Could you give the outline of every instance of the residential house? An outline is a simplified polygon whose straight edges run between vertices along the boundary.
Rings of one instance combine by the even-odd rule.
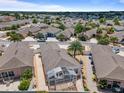
[[[92,29],[85,32],[85,34],[89,39],[96,36],[97,34],[97,29],[95,28],[96,29]],[[104,29],[102,34],[105,35],[107,33]]]
[[[41,59],[44,67],[45,73],[47,79],[48,85],[53,85],[62,83],[67,82],[75,82],[79,77],[80,79],[81,73],[80,73],[81,71],[81,67],[79,63],[76,61],[78,60],[76,60],[69,55],[68,54],[66,50],[60,49],[58,45],[53,43],[45,43],[41,45]]]
[[[124,26],[116,26],[118,25],[114,26],[114,28],[116,32],[124,31]]]
[[[111,87],[113,87],[115,84],[121,87],[122,88],[124,88],[124,57],[119,55],[117,55],[113,52],[111,47],[110,46],[96,45],[92,47],[92,53],[95,71],[98,81],[103,80],[107,80],[107,84]]]
[[[29,48],[27,44],[19,42],[14,43],[10,44],[6,50],[3,54],[4,55],[0,56],[0,81],[4,81],[8,80],[12,78],[19,78],[23,72],[24,70],[29,68],[33,69],[33,53],[31,49]]]
[[[121,32],[114,32],[116,33],[109,35],[111,36],[119,38],[118,39],[118,43],[122,43],[123,45],[124,41],[124,31],[119,31]]]
[[[12,16],[0,16],[0,22],[7,22],[16,20],[16,18]]]
[[[16,21],[4,22],[0,23],[0,30],[6,30],[6,29],[11,27],[12,25],[16,25],[23,26],[30,23],[32,21],[30,20],[18,20]]]
[[[74,36],[74,28],[69,28],[64,31],[62,31],[56,35],[59,36],[61,34],[62,34],[68,39],[70,39],[71,36]]]

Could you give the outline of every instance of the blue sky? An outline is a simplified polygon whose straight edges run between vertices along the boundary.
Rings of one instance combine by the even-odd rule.
[[[17,11],[124,11],[124,0],[0,0],[0,10]]]

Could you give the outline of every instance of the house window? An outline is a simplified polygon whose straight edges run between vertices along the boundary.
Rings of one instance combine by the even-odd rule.
[[[2,77],[4,78],[8,77],[8,76],[7,72],[2,72]]]
[[[15,76],[13,71],[9,71],[8,74],[10,76]]]
[[[54,79],[56,77],[53,76],[48,79]]]
[[[60,72],[56,74],[57,77],[61,77],[63,74],[64,73]]]

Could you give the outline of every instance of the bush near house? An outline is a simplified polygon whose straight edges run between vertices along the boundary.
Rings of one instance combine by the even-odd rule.
[[[28,80],[23,79],[18,87],[19,90],[28,90],[30,83],[30,81]]]
[[[102,89],[108,88],[107,87],[107,80],[100,80],[98,83],[98,87]]]
[[[31,79],[33,74],[31,69],[26,69],[23,73],[21,77],[22,81],[24,79],[28,80],[26,79]]]
[[[89,38],[85,35],[80,34],[79,36],[78,34],[78,39],[82,41],[87,41],[88,39]]]
[[[30,82],[33,75],[32,70],[31,69],[27,69],[22,73],[20,85],[18,87],[19,90],[28,90],[29,86],[30,86]]]
[[[101,36],[98,40],[98,43],[102,45],[107,45],[111,42],[110,41],[109,37],[105,36]]]
[[[56,37],[59,41],[67,41],[67,37],[66,39],[65,35],[61,34]]]

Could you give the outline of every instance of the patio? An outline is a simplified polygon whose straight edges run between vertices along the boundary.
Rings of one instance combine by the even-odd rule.
[[[16,81],[15,81],[9,84],[10,85],[4,84],[0,84],[0,91],[18,91],[18,86],[20,83],[20,81],[18,80]]]

